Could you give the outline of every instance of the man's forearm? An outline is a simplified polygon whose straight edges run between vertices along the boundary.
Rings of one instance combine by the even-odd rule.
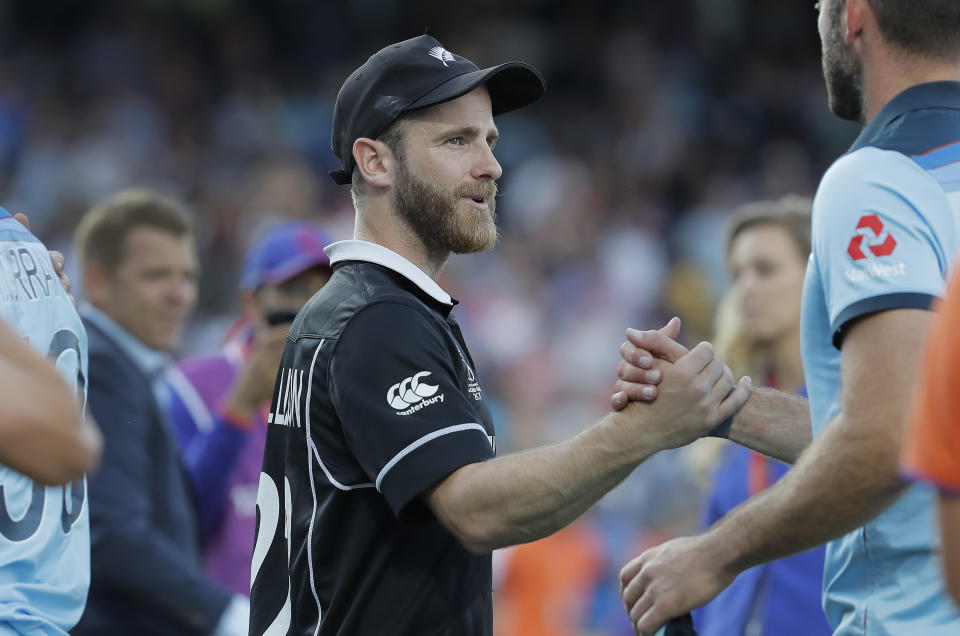
[[[701,436],[740,409],[749,397],[749,385],[745,381],[734,388],[732,378],[722,363],[715,359],[710,343],[701,343],[674,364],[665,363],[659,398],[652,404],[632,402],[619,412],[609,414],[570,441],[506,457],[464,466],[450,474],[423,495],[434,514],[469,550],[480,553],[508,545],[530,541],[546,536],[572,521],[629,474],[634,467],[661,449],[681,447]]]
[[[806,399],[780,391],[771,389],[760,388],[752,391],[750,399],[737,415],[730,432],[730,440],[757,452],[790,464],[794,463],[801,454],[811,443],[812,434],[809,407]]]
[[[706,533],[712,542],[726,547],[728,571],[740,572],[750,567],[812,548],[844,534],[871,520],[895,502],[907,487],[898,475],[896,443],[862,428],[858,431],[844,424],[842,416],[833,421],[802,456],[791,471],[775,485],[737,508]]]
[[[434,499],[430,501],[435,513],[447,523],[469,550],[482,552],[539,539],[549,535],[573,521],[622,480],[642,461],[659,450],[652,445],[627,449],[618,443],[619,437],[612,434],[612,428],[622,424],[611,414],[573,439],[556,444],[465,466],[448,477],[445,487],[452,489],[445,501],[468,502],[469,510],[439,510]]]
[[[0,418],[0,440],[3,451],[1,455],[5,464],[43,483],[60,484],[78,478],[93,467],[99,457],[102,443],[98,430],[91,424],[85,422],[74,392],[57,370],[53,362],[43,357],[5,323],[0,320],[0,383],[5,411]]]

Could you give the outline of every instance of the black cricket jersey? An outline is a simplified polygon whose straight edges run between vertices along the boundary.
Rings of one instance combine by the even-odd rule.
[[[334,270],[332,277],[299,313],[288,335],[272,401],[257,503],[257,530],[252,565],[250,635],[345,636],[490,636],[492,632],[491,557],[471,555],[434,516],[418,496],[459,467],[495,456],[495,432],[485,396],[459,328],[450,312],[456,302],[419,268],[385,247],[361,241],[342,241],[327,248]]]

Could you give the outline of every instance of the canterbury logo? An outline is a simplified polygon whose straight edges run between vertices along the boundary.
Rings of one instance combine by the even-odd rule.
[[[430,49],[428,53],[431,56],[443,62],[444,66],[448,66],[446,62],[451,62],[455,60],[454,55],[441,46],[437,46]]]
[[[422,400],[422,399],[434,396],[439,389],[439,385],[431,385],[423,383],[422,379],[431,374],[427,371],[422,371],[411,377],[405,379],[401,382],[390,387],[386,397],[389,404],[394,408],[400,410],[405,409]]]

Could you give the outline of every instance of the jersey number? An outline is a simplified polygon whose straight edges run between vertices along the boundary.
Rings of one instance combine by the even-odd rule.
[[[10,541],[23,541],[34,535],[41,525],[47,491],[47,487],[34,483],[30,503],[25,513],[16,519],[10,514],[4,490],[4,486],[0,483],[0,535]],[[76,384],[76,393],[81,402],[85,401],[85,378],[82,370],[80,344],[77,334],[70,329],[61,329],[54,334],[48,349],[47,356],[56,364],[64,354],[74,353],[77,359]],[[85,478],[80,478],[62,488],[61,527],[65,534],[69,533],[80,516],[85,496]]]
[[[251,567],[251,590],[275,536],[280,519],[280,502],[278,489],[273,479],[266,473],[261,472],[260,476],[257,502],[258,524],[254,551]],[[289,480],[284,476],[284,537],[286,545],[286,565],[288,589],[285,602],[277,616],[260,636],[282,636],[288,633],[291,621],[291,600],[289,571],[291,524],[291,490]]]

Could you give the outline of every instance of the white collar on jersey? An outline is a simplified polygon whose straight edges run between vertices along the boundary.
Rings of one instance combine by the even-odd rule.
[[[362,261],[374,263],[388,268],[404,276],[433,298],[442,303],[453,306],[454,302],[450,295],[446,292],[432,279],[418,267],[402,256],[384,246],[370,242],[358,240],[342,240],[325,247],[325,251],[329,258],[331,265],[343,261]]]

